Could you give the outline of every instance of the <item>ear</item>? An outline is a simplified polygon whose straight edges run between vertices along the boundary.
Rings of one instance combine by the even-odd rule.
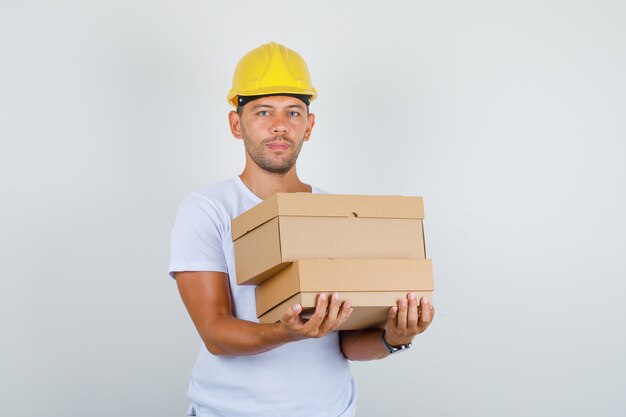
[[[304,141],[308,141],[311,135],[315,122],[315,116],[313,113],[309,113],[307,123],[307,127],[305,131],[304,137]]]
[[[228,115],[229,123],[232,135],[236,138],[238,139],[242,139],[241,121],[239,115],[236,111],[230,111]]]

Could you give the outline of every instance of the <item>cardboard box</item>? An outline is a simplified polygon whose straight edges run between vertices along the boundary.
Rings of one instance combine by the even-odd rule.
[[[354,330],[378,327],[383,328],[388,316],[389,308],[397,303],[402,298],[406,298],[407,292],[343,292],[341,295],[341,300],[351,299],[353,307],[353,312],[347,321],[336,330]],[[303,308],[303,317],[313,313],[316,301],[317,293],[299,293],[270,310],[259,318],[260,323],[274,323],[280,320],[286,308],[297,303],[301,304]],[[432,302],[432,291],[420,291],[415,293],[417,298],[426,297]]]
[[[423,203],[421,197],[343,195],[300,193],[278,193],[232,220],[232,236],[234,243],[237,284],[259,284],[294,261],[301,259],[426,259],[423,231]]]
[[[415,292],[417,297],[425,296],[431,299],[434,286],[431,260],[403,259],[375,259],[332,260],[322,259],[320,260],[300,260],[293,263],[256,288],[257,314],[261,323],[272,323],[278,321],[287,307],[300,303],[303,307],[303,314],[312,313],[319,293],[328,293],[339,292],[341,300],[350,299],[354,309],[350,318],[339,328],[343,330],[376,327],[386,322],[389,309],[410,292]]]
[[[256,287],[257,316],[261,316],[275,306],[300,292],[324,293],[341,292],[378,292],[382,291],[406,293],[412,291],[433,291],[434,285],[431,260],[403,259],[368,259],[334,260],[323,259],[319,260],[302,260],[296,261],[276,274],[270,279]]]

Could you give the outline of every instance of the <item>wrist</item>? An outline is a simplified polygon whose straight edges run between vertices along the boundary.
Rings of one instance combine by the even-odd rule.
[[[397,342],[393,340],[388,340],[386,336],[386,332],[387,331],[383,330],[381,337],[382,342],[385,348],[388,352],[390,354],[398,353],[411,348],[412,344],[411,340],[406,341],[402,342]]]
[[[405,344],[412,343],[413,339],[413,337],[399,337],[393,334],[393,332],[387,332],[386,329],[381,329],[383,330],[383,332],[382,336],[385,342],[392,346],[401,345]]]
[[[276,326],[276,336],[279,341],[282,344],[296,341],[301,340],[305,338],[303,335],[293,331],[291,328],[281,321],[278,321],[271,326]]]

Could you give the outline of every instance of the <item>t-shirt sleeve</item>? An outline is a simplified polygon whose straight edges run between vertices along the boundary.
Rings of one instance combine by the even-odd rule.
[[[225,226],[229,221],[224,213],[220,212],[214,203],[200,195],[192,194],[183,201],[178,210],[171,236],[169,273],[171,277],[175,279],[175,272],[188,271],[206,271],[227,272],[227,266],[224,253],[223,243],[225,234],[229,232]]]

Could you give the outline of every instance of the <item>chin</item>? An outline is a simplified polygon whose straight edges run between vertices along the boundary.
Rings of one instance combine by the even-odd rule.
[[[292,167],[285,168],[281,167],[262,167],[264,170],[272,174],[280,175],[284,175],[288,173],[291,169]]]

